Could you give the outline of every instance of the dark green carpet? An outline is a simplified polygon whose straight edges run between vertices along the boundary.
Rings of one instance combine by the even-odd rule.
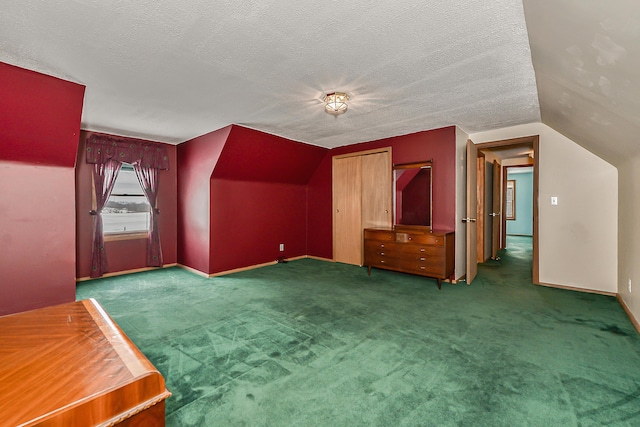
[[[454,426],[579,426],[616,425],[640,426],[640,338],[615,298],[531,285],[530,238],[510,237],[501,261],[479,266],[479,275],[471,286],[445,284],[440,292],[434,280],[374,269],[370,278],[365,268],[312,260],[300,260],[207,280],[178,268],[173,268],[87,282],[78,285],[77,299],[96,298],[164,376],[173,395],[167,402],[167,425],[172,426]]]

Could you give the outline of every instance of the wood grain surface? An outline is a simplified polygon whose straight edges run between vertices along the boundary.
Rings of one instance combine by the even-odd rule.
[[[164,399],[170,396],[162,376],[112,320],[94,299],[81,301],[0,317],[0,426],[105,426],[118,424],[139,414],[136,419],[144,418],[145,411],[157,420],[147,425],[164,425]],[[158,420],[158,410],[162,408],[162,417]]]

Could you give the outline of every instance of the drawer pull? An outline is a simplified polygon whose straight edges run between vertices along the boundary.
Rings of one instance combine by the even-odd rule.
[[[420,266],[418,267],[423,270],[427,267],[422,266]]]
[[[384,260],[380,260],[380,263],[383,264],[386,262]]]
[[[382,244],[379,246],[383,248],[386,246],[383,244]]]
[[[425,261],[425,258],[424,257],[420,257],[419,260],[421,261]]]
[[[425,252],[425,249],[424,248],[420,248],[420,252]]]
[[[380,255],[383,256],[386,254],[384,252],[380,252]]]

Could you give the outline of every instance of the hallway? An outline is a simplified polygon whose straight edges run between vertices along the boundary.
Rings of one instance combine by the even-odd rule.
[[[484,263],[478,264],[478,268],[479,276],[481,271],[487,270],[487,272],[494,270],[501,270],[500,276],[510,276],[514,279],[531,282],[532,272],[532,261],[533,253],[531,236],[522,236],[506,235],[506,249],[502,249],[498,252],[499,260],[494,260],[490,259]],[[490,275],[494,280],[494,277]]]

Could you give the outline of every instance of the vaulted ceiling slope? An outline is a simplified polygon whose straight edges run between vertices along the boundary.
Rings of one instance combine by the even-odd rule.
[[[280,183],[306,185],[327,153],[328,149],[298,142],[239,126],[232,125],[212,174],[212,178],[220,179]],[[179,146],[179,150],[189,143]]]
[[[523,0],[539,96],[542,120],[546,124],[614,165],[618,165],[628,157],[640,155],[640,2],[635,0],[597,1],[570,0]]]
[[[540,121],[538,96],[521,0],[466,0],[410,2],[329,1],[303,0],[293,3],[273,0],[252,1],[168,0],[147,1],[75,0],[48,3],[38,0],[4,0],[0,17],[0,61],[74,81],[87,86],[81,127],[86,129],[173,143],[183,142],[233,123],[302,142],[329,148],[457,124],[468,133]],[[348,113],[335,117],[323,112],[321,100],[323,93],[338,90],[352,95]]]

